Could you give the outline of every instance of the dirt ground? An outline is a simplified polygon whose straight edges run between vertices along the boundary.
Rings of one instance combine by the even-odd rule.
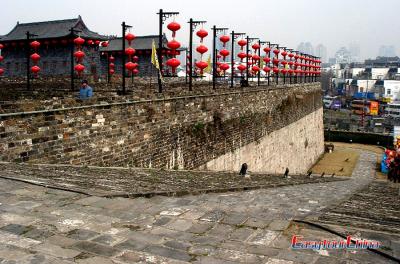
[[[387,179],[386,175],[380,172],[380,166],[381,156],[385,150],[380,147],[361,144],[355,144],[336,142],[332,142],[335,147],[333,153],[325,153],[323,157],[316,163],[312,169],[313,173],[320,174],[324,172],[329,175],[334,173],[339,176],[351,176],[351,175],[360,155],[358,150],[366,150],[374,152],[378,155],[377,162],[377,172],[376,177],[379,179]]]

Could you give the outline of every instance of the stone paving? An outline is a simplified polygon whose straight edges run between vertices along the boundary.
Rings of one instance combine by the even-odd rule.
[[[247,191],[218,194],[213,193],[180,197],[155,196],[150,198],[106,198],[50,189],[10,180],[0,179],[0,263],[189,263],[304,263],[391,263],[387,259],[367,251],[325,250],[318,251],[308,250],[296,251],[289,248],[292,234],[302,234],[311,239],[323,239],[336,238],[330,234],[309,228],[305,229],[300,225],[293,223],[291,219],[314,219],[320,215],[321,210],[345,200],[353,193],[367,186],[373,179],[376,156],[368,152],[362,152],[352,178],[347,181],[324,182]]]
[[[10,179],[16,179],[35,184],[76,191],[84,194],[109,197],[138,197],[143,196],[147,197],[156,195],[179,196],[190,194],[194,194],[214,192],[240,191],[300,184],[347,180],[346,178],[330,177],[330,175],[326,175],[322,178],[318,175],[312,175],[312,178],[305,175],[291,175],[285,178],[281,175],[275,175],[251,173],[251,177],[244,177],[232,172],[194,171],[163,170],[157,169],[92,167],[82,166],[56,165],[41,165],[21,163],[0,163],[0,177]]]

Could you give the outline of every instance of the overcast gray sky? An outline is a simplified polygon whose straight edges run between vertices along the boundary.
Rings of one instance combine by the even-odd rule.
[[[228,27],[232,30],[248,33],[252,36],[275,42],[295,49],[300,42],[309,41],[315,46],[320,43],[325,44],[331,57],[338,48],[353,42],[359,43],[362,57],[376,57],[380,45],[394,45],[399,55],[400,25],[398,20],[400,9],[400,0],[284,0],[267,0],[237,1],[198,0],[194,1],[182,0],[84,0],[37,0],[33,1],[23,0],[15,0],[9,1],[3,0],[1,4],[2,15],[0,17],[0,35],[8,33],[15,25],[17,21],[28,22],[72,18],[81,15],[89,28],[102,34],[121,34],[120,23],[124,20],[135,28],[131,31],[137,35],[158,34],[156,10],[162,8],[168,11],[177,11],[181,13],[177,20],[183,25],[184,31],[178,32],[177,38],[184,36],[182,42],[186,43],[187,33],[187,27],[186,23],[190,17],[196,19],[208,21],[208,28],[215,24],[221,27]]]

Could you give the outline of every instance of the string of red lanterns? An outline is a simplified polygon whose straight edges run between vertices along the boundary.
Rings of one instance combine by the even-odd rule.
[[[131,75],[139,73],[137,61],[134,57],[138,58],[135,56],[136,51],[132,46],[132,42],[136,37],[135,35],[129,32],[125,36],[125,40],[129,41],[128,42],[128,46],[129,47],[125,48],[125,53],[128,57],[128,61],[129,62],[125,63],[125,67],[131,74]]]
[[[230,37],[227,35],[222,35],[220,38],[221,43],[222,41],[223,46],[224,47],[220,50],[219,55],[222,56],[223,61],[219,66],[219,68],[223,71],[224,75],[229,68],[230,68],[229,64],[226,63],[226,57],[230,55],[229,49],[228,51],[226,48],[226,43],[230,41]]]
[[[264,56],[263,60],[265,64],[264,69],[263,67],[263,71],[267,74],[268,74],[268,78],[271,70],[270,65],[271,60],[270,57],[271,48],[270,47],[266,47],[262,50],[265,52],[265,56]]]
[[[115,63],[115,56],[114,58],[112,54],[110,55],[109,56],[109,74],[112,76],[115,72],[115,66],[114,61]]]
[[[81,76],[83,71],[85,70],[85,66],[82,63],[85,56],[85,54],[82,50],[82,46],[85,44],[85,40],[83,38],[79,37],[78,37],[74,39],[74,44],[76,45],[77,49],[78,50],[74,52],[74,56],[76,60],[77,64],[78,65],[75,65],[74,69],[78,74],[78,76]]]
[[[171,67],[172,73],[174,75],[178,66],[182,63],[176,58],[177,53],[178,55],[177,49],[179,49],[181,45],[175,38],[176,36],[176,32],[180,30],[181,27],[180,24],[175,21],[173,21],[167,25],[167,27],[172,33],[172,40],[170,40],[167,44],[168,48],[172,51],[170,53],[172,57],[166,62],[167,66]]]
[[[33,64],[33,65],[30,69],[30,70],[36,77],[40,70],[41,70],[39,66],[37,65],[39,60],[40,60],[40,55],[37,53],[40,46],[41,45],[40,42],[36,41],[34,41],[30,43],[30,47],[34,50],[34,53],[30,55],[30,59],[32,60]]]
[[[4,59],[4,57],[2,51],[4,47],[4,45],[0,43],[0,65]],[[5,71],[4,70],[1,66],[0,68],[0,76],[4,74]]]
[[[254,53],[251,58],[252,60],[252,65],[253,65],[251,69],[253,74],[256,75],[260,70],[259,65],[258,67],[258,63],[260,59],[260,57],[258,55],[258,50],[260,49],[260,45],[257,42],[252,45],[252,49],[254,50]]]
[[[204,42],[204,38],[208,36],[208,32],[206,30],[202,29],[200,29],[200,30],[196,32],[196,34],[200,39],[200,44],[196,49],[197,52],[200,53],[200,61],[196,62],[196,67],[200,69],[200,73],[202,77],[204,69],[208,67],[208,63],[204,61],[203,60],[203,56],[208,50],[208,48],[203,44]]]
[[[241,53],[240,51],[237,55],[240,59],[240,63],[237,67],[237,68],[241,73],[242,76],[245,70],[246,70],[246,66],[244,64],[243,66],[243,61],[247,56],[248,55],[244,52],[244,48],[247,44],[247,41],[244,39],[240,39],[238,42],[239,47],[240,45]]]

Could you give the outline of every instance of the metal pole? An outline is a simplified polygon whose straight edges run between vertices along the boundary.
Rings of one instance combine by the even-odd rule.
[[[249,78],[248,80],[249,74],[249,66],[248,62],[249,58],[248,59],[249,49],[249,36],[247,36],[246,39],[247,40],[246,43],[247,41],[246,46],[246,86],[249,86]]]
[[[235,37],[235,33],[236,32],[232,31],[231,36],[231,77],[230,88],[233,88],[234,84],[234,49]]]
[[[189,41],[189,91],[192,91],[193,79],[193,21],[192,17],[189,21],[190,28]]]
[[[30,42],[29,44],[31,35],[29,31],[27,31],[26,34],[26,48],[27,66],[27,90],[29,91],[31,89],[30,82]]]
[[[212,29],[213,29],[213,61],[213,89],[216,89],[216,57],[216,36],[217,30],[215,24]]]
[[[258,53],[259,59],[258,63],[259,67],[258,76],[257,85],[260,86],[261,70],[261,40],[259,40],[259,46]]]
[[[158,77],[158,83],[159,93],[162,93],[163,89],[161,79],[161,75],[163,71],[163,60],[162,56],[163,42],[163,19],[164,15],[163,13],[163,9],[160,9],[159,14],[159,39],[158,52],[159,70],[157,75]]]
[[[125,39],[126,27],[126,23],[124,22],[122,22],[122,93],[125,94],[126,94],[125,73],[126,70],[125,65],[126,61],[125,46]]]

